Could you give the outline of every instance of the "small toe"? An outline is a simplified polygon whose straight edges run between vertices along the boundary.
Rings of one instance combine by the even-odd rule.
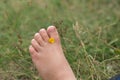
[[[45,29],[41,29],[39,32],[42,38],[45,42],[48,42],[49,37],[46,30]]]
[[[55,26],[49,26],[47,30],[47,32],[49,36],[49,37],[56,38],[54,39],[58,42],[60,42],[59,35],[57,30]]]
[[[29,51],[33,61],[34,62],[39,59],[39,55],[37,51],[36,51],[32,45],[29,46]]]
[[[42,49],[41,48],[37,41],[34,39],[32,39],[31,43],[35,50],[38,52]]]
[[[42,38],[39,33],[36,33],[34,37],[34,39],[38,42],[40,46],[43,46],[44,42]]]
[[[29,46],[29,51],[31,55],[37,54],[37,51],[31,46]]]

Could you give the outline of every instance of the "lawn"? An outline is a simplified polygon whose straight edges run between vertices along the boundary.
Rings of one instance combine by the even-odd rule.
[[[120,73],[120,0],[0,0],[0,80],[41,80],[31,60],[28,49],[31,39],[32,39],[34,34],[42,28],[46,28],[50,25],[54,25],[56,26],[58,30],[60,35],[63,48],[65,55],[71,66],[76,76],[77,80],[106,80],[113,76],[114,75]]]

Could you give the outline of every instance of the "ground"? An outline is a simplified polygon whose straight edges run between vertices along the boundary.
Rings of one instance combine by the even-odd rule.
[[[46,28],[50,25],[55,25],[58,29],[63,47],[64,52],[78,80],[82,79],[83,80],[106,80],[116,74],[120,72],[120,18],[120,1],[118,0],[88,0],[90,1],[84,0],[33,0],[19,0],[21,1],[15,0],[0,0],[0,80],[41,80],[38,75],[37,71],[32,63],[31,58],[28,51],[28,47],[33,36],[40,28]]]

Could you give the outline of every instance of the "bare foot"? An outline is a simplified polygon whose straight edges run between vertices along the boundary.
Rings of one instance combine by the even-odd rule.
[[[47,30],[43,29],[42,29],[37,33],[35,35],[33,40],[32,38],[31,44],[32,44],[29,48],[30,53],[32,58],[32,60],[36,67],[39,73],[43,80],[76,80],[72,70],[69,65],[63,53],[63,52],[60,41],[58,33],[55,27],[53,26],[49,26]],[[53,43],[49,43],[48,41],[50,37],[51,39],[51,37],[55,39],[55,42]]]

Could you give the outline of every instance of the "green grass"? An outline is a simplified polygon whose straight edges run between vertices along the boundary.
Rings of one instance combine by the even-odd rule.
[[[0,80],[40,80],[37,72],[33,64],[32,63],[28,50],[28,46],[30,45],[30,41],[35,33],[41,28],[46,28],[50,25],[55,25],[58,29],[63,47],[64,52],[75,74],[77,79],[80,80],[80,78],[83,80],[106,80],[112,76],[118,73],[120,73],[120,8],[120,1],[118,0],[38,0],[19,0],[0,0]]]

